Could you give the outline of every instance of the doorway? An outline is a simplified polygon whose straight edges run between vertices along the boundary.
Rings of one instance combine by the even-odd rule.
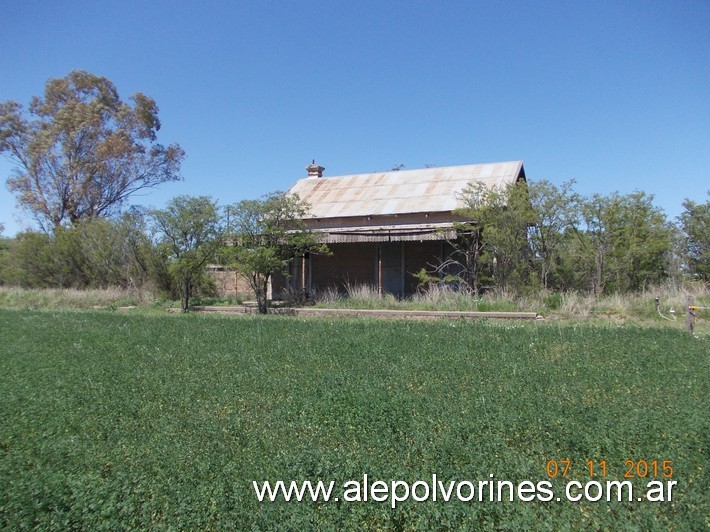
[[[380,245],[381,276],[382,288],[383,293],[391,293],[398,297],[404,296],[404,263],[403,242],[395,243],[384,243]]]

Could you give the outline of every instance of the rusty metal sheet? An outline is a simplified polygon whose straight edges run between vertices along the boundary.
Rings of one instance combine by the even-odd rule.
[[[396,171],[321,178],[314,177],[301,179],[292,186],[288,193],[297,193],[301,199],[311,204],[311,218],[337,218],[376,215],[436,212],[449,212],[461,207],[459,195],[470,182],[479,181],[490,187],[506,185],[524,177],[523,161],[507,162]]]
[[[412,224],[368,226],[358,226],[342,228],[333,228],[316,231],[321,234],[320,240],[325,243],[383,242],[416,241],[438,241],[450,239],[456,235],[451,223],[434,223],[432,224]]]

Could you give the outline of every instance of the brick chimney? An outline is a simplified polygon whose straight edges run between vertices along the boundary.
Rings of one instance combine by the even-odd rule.
[[[323,178],[323,172],[325,168],[316,164],[314,159],[311,165],[306,167],[308,174],[308,178]]]

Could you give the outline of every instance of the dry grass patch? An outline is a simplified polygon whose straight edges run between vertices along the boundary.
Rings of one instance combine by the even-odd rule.
[[[58,309],[66,308],[85,309],[101,307],[112,308],[124,306],[148,306],[155,303],[156,299],[152,293],[146,290],[134,289],[127,289],[116,287],[104,289],[31,289],[15,287],[0,287],[0,306],[5,308]]]

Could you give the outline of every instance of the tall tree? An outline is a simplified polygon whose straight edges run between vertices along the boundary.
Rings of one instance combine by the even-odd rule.
[[[328,253],[327,247],[319,242],[317,234],[307,228],[303,220],[308,212],[309,206],[296,195],[275,192],[257,200],[244,200],[229,209],[230,217],[228,232],[229,244],[223,250],[228,264],[236,269],[249,283],[256,296],[259,312],[263,314],[267,314],[267,291],[270,278],[277,273],[286,274],[289,261],[306,253]]]
[[[170,201],[164,210],[153,210],[151,214],[159,245],[163,247],[169,257],[169,270],[178,287],[181,298],[181,307],[184,313],[189,310],[189,301],[196,282],[204,272],[205,264],[213,258],[220,243],[221,230],[219,212],[216,204],[208,197],[200,197],[178,196]]]
[[[520,289],[527,282],[528,250],[527,233],[534,220],[525,183],[517,183],[504,187],[489,187],[478,181],[467,186],[462,193],[464,207],[454,212],[460,216],[466,218],[467,222],[454,225],[457,235],[456,240],[450,242],[454,251],[437,269],[441,272],[454,271],[458,270],[457,277],[463,281],[473,293],[479,294],[483,283],[491,281],[500,288]]]
[[[487,226],[484,230],[484,245],[493,267],[493,279],[497,287],[517,293],[527,290],[532,279],[530,244],[528,238],[529,229],[534,226],[535,218],[531,206],[526,182],[520,181],[499,189],[492,189],[490,193]]]
[[[489,216],[490,192],[486,186],[478,182],[473,182],[462,193],[461,198],[465,206],[455,213],[467,219],[463,222],[455,222],[453,226],[455,237],[447,242],[452,250],[443,261],[435,267],[435,274],[444,275],[444,281],[449,282],[453,281],[475,294],[479,294],[484,281],[484,274],[486,270],[483,258],[485,251],[483,237],[483,231]]]
[[[536,181],[528,184],[529,198],[534,217],[534,223],[530,232],[530,242],[538,267],[540,282],[543,288],[550,288],[552,284],[551,279],[560,263],[565,241],[565,231],[577,225],[579,197],[572,189],[574,181],[565,182],[559,188],[548,180]]]
[[[662,209],[653,204],[653,195],[640,191],[623,196],[620,220],[621,229],[614,235],[614,285],[616,290],[622,292],[636,291],[642,289],[645,285],[659,282],[667,276],[668,256],[671,252],[671,227]]]
[[[176,143],[166,147],[156,142],[156,133],[160,128],[157,105],[154,100],[139,92],[131,97],[132,104],[122,101],[113,83],[107,79],[82,71],[73,71],[65,77],[47,81],[43,98],[32,97],[27,114],[15,101],[0,102],[0,153],[6,154],[16,165],[14,175],[8,179],[8,188],[17,195],[19,205],[28,210],[45,230],[56,230],[60,226],[115,213],[128,197],[140,190],[154,187],[164,182],[179,180],[179,168],[185,153]]]
[[[581,209],[582,227],[578,233],[582,251],[585,256],[579,259],[593,265],[589,286],[596,295],[608,292],[625,292],[640,289],[645,283],[661,281],[666,275],[667,254],[671,251],[671,232],[663,211],[652,204],[653,196],[641,191],[622,196],[616,193],[606,196],[596,194],[582,201]]]
[[[680,227],[684,235],[685,253],[688,272],[693,276],[706,281],[710,280],[710,191],[708,191],[709,199],[703,204],[686,199],[683,203],[684,210],[679,217]]]

